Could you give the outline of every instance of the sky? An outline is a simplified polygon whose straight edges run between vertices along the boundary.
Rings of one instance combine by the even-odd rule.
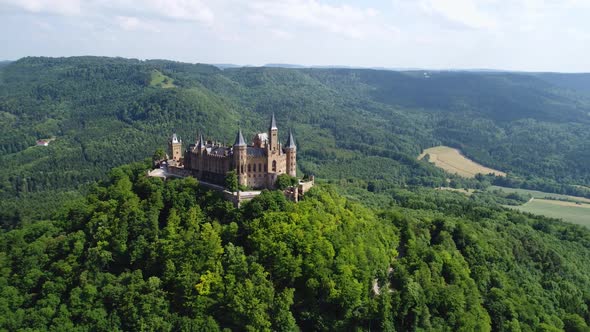
[[[590,72],[590,0],[371,0],[365,1],[297,0],[0,0],[0,59],[13,60],[26,56],[67,56],[88,55],[115,56],[143,59],[166,59],[195,63],[254,65],[281,63],[308,65],[336,65],[366,67],[444,69],[492,69],[533,71]]]

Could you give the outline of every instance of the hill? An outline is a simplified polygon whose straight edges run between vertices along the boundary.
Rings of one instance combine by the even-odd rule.
[[[85,198],[65,205],[53,218],[0,233],[0,329],[67,330],[111,331],[116,330],[219,330],[224,329],[261,331],[280,330],[348,331],[353,330],[438,330],[493,331],[537,329],[579,331],[588,330],[590,294],[590,230],[496,207],[479,205],[460,194],[440,191],[407,192],[402,204],[374,211],[338,195],[331,186],[313,189],[300,204],[289,203],[280,192],[265,192],[238,210],[212,192],[205,191],[193,178],[165,181],[145,176],[147,164],[135,164],[112,170],[107,180],[91,189]]]
[[[131,59],[96,57],[24,58],[0,68],[0,162],[6,166],[0,174],[0,197],[4,198],[3,220],[23,219],[37,203],[16,214],[10,212],[24,205],[14,201],[14,197],[36,201],[47,199],[46,191],[65,191],[99,179],[112,167],[150,157],[155,149],[162,147],[171,133],[176,131],[188,143],[201,128],[208,137],[231,143],[239,122],[248,138],[265,126],[270,113],[276,113],[282,136],[292,127],[298,143],[300,171],[325,179],[355,183],[358,188],[384,192],[399,186],[445,186],[449,179],[462,188],[482,186],[481,180],[467,180],[448,174],[415,158],[426,148],[442,145],[458,148],[470,159],[510,175],[500,184],[578,195],[590,195],[582,186],[590,186],[590,118],[587,98],[534,75],[490,72],[432,72],[427,79],[422,72],[357,69],[297,69],[253,67],[219,69],[213,66],[158,60],[139,61]],[[57,138],[48,147],[36,148],[35,140],[47,137]]]

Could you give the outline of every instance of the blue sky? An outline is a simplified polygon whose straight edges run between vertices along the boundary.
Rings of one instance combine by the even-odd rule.
[[[533,71],[590,72],[590,0],[394,0],[374,1],[281,0],[217,1],[184,0],[0,0],[0,59],[15,59],[25,56],[58,56],[91,55],[118,56],[145,59],[161,58],[190,62],[262,65],[268,63],[288,63],[308,65],[347,65],[351,66],[444,69],[482,68]]]

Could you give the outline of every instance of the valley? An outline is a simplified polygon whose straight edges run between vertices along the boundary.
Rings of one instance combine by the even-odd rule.
[[[524,212],[541,215],[566,221],[590,227],[590,198],[581,197],[551,193],[533,190],[503,187],[493,185],[487,188],[488,192],[500,191],[504,193],[515,193],[527,197],[532,197],[529,201],[521,205],[506,205],[507,207],[516,209]],[[489,174],[506,177],[506,173],[486,167],[475,162],[466,157],[457,149],[445,146],[438,146],[426,149],[418,156],[418,160],[425,160],[433,164],[449,173],[458,175],[463,177],[472,178],[479,174],[485,175]],[[469,196],[473,193],[473,190],[469,190],[445,187],[441,187],[440,189],[459,192]],[[584,189],[587,187],[579,186],[575,186]]]

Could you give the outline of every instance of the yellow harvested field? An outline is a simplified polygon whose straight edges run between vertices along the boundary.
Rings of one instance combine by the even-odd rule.
[[[471,178],[479,173],[484,174],[488,174],[492,173],[498,176],[506,176],[506,173],[483,166],[467,158],[457,149],[445,146],[437,146],[425,150],[418,158],[420,161],[427,153],[429,156],[429,161],[448,172],[457,174],[461,176]]]

